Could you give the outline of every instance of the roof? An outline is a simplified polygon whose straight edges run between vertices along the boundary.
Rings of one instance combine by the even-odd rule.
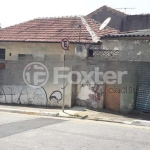
[[[141,30],[126,32],[122,32],[121,34],[121,32],[118,34],[112,34],[104,35],[103,38],[107,38],[105,37],[110,38],[115,38],[120,37],[118,38],[123,37],[150,37],[150,29],[143,29],[145,30]]]
[[[119,15],[123,16],[127,16],[128,15],[122,12],[107,6],[108,5],[105,5],[101,7],[87,15],[89,17],[90,17],[95,14],[96,14],[104,9],[107,9],[108,11],[112,11],[111,12],[116,14]]]
[[[105,30],[99,30],[99,28],[101,24],[98,22],[90,18],[81,16],[74,16],[76,17],[71,17],[51,18],[40,18],[32,20],[16,25],[5,28],[0,29],[0,41],[18,41],[23,42],[27,41],[34,42],[59,42],[64,38],[68,38],[71,42],[76,43],[80,42],[81,43],[95,43],[99,41],[100,37],[105,36],[103,35],[117,33],[118,31],[112,28],[108,27],[105,28]]]
[[[130,15],[132,14],[128,15],[129,16],[150,16],[150,14],[148,13],[144,13],[146,14],[143,13],[141,14],[134,14]]]

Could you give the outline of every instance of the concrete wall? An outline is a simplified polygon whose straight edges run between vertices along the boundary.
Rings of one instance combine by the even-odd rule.
[[[39,43],[5,42],[1,42],[0,44],[0,48],[2,48],[6,49],[6,60],[0,60],[0,63],[4,63],[5,65],[5,69],[0,69],[0,103],[14,103],[31,105],[56,106],[62,106],[62,91],[63,83],[62,79],[60,79],[58,84],[54,84],[53,80],[54,78],[54,67],[62,67],[63,65],[63,51],[59,43],[58,44],[44,43]],[[43,87],[37,88],[33,88],[26,85],[23,79],[23,71],[26,65],[27,65],[32,62],[40,62],[46,66],[48,70],[49,74],[49,78],[47,82]],[[70,50],[66,52],[66,66],[68,66],[71,70],[72,62],[72,61],[74,57],[75,49],[75,45],[70,44]],[[72,97],[72,86],[73,85],[69,84],[66,86],[65,93],[65,106],[67,107],[71,107],[72,103],[71,99]],[[18,54],[28,54],[32,56],[29,60],[18,60]]]
[[[131,40],[133,39],[129,40],[123,39],[119,38],[121,39],[116,40],[118,39],[108,40],[103,40],[103,42],[102,49],[109,50],[120,50],[120,52],[119,57],[114,58],[114,60],[121,61],[132,61],[149,62],[150,60],[150,40]]]
[[[121,89],[117,92],[120,92],[120,111],[123,112],[129,112],[133,110],[135,105],[137,92],[136,90],[138,85],[137,86],[138,78],[138,69],[142,66],[143,68],[150,65],[150,41],[148,40],[128,40],[124,39],[116,40],[118,39],[112,40],[107,39],[102,41],[103,43],[100,49],[107,50],[119,50],[119,54],[118,56],[114,55],[108,57],[100,56],[91,57],[83,59],[76,61],[81,65],[77,67],[81,71],[85,71],[88,73],[91,71],[95,71],[95,67],[99,67],[100,71],[104,72],[109,71],[113,71],[117,73],[119,71],[127,71],[127,75],[123,76],[123,80],[122,84],[118,85],[114,85],[114,92],[116,88],[117,89]],[[104,108],[105,92],[105,84],[99,85],[93,82],[89,83],[83,84],[78,84],[77,93],[77,105],[86,106],[90,108],[97,109],[99,109]],[[98,96],[98,100],[97,102],[97,98]],[[81,51],[80,54],[81,56]]]
[[[98,58],[91,58],[86,61],[86,63],[82,64],[82,70],[86,71],[88,73],[91,71],[95,71],[95,68],[99,66],[100,72],[113,71],[117,74],[118,71],[127,71],[127,75],[124,75],[122,79],[122,84],[115,84],[113,87],[113,93],[118,92],[122,93],[121,94],[120,99],[120,111],[123,112],[129,112],[133,110],[134,108],[134,104],[136,96],[136,94],[133,90],[137,87],[137,80],[138,80],[137,76],[138,72],[138,67],[142,64],[138,62],[117,61],[109,60],[102,60]],[[103,108],[105,108],[104,102],[105,100],[105,88],[106,84],[97,84],[94,82],[90,83],[84,84],[80,84],[78,85],[77,94],[77,99],[76,104],[80,106],[85,106],[89,108],[91,108],[95,110],[99,110]],[[103,81],[103,80],[102,76],[100,76],[99,80]],[[94,81],[95,73],[92,77],[93,81]]]
[[[1,84],[0,91],[0,102],[11,103],[11,102],[15,103],[54,106],[62,106],[62,89],[63,81],[59,79],[59,84],[54,85],[53,80],[54,76],[53,71],[54,67],[62,67],[62,57],[63,51],[60,44],[41,43],[15,43],[11,42],[5,43],[0,43],[0,48],[5,48],[6,52],[5,69],[0,69]],[[129,73],[123,77],[123,83],[120,85],[115,85],[114,88],[118,87],[124,90],[121,91],[120,104],[120,111],[124,112],[128,112],[135,108],[134,106],[136,94],[133,90],[137,85],[137,72],[140,65],[144,66],[149,65],[150,51],[150,40],[113,40],[105,39],[102,46],[99,45],[91,47],[90,45],[71,45],[70,50],[66,55],[66,64],[71,70],[80,72],[84,70],[87,74],[91,71],[96,72],[94,67],[98,67],[100,72],[112,71],[116,72],[121,71],[126,71]],[[93,109],[100,109],[104,108],[105,84],[98,84],[94,82],[94,76],[92,76],[93,81],[81,83],[77,85],[68,84],[65,89],[66,93],[65,97],[65,105],[69,107],[75,103],[80,106],[86,106]],[[50,76],[48,81],[46,85],[38,89],[34,89],[27,87],[23,80],[22,75],[23,70],[25,66],[31,62],[36,62],[34,61],[39,61],[45,65],[48,69]],[[89,47],[93,49],[98,48],[108,50],[119,50],[119,56],[111,56],[106,58],[102,56],[88,57],[88,49]],[[18,54],[30,54],[33,56],[31,60],[18,61]],[[12,53],[11,57],[8,53]],[[101,75],[99,79],[102,79]]]
[[[120,31],[127,31],[136,30],[149,29],[150,27],[150,15],[148,14],[145,14],[141,15],[129,15],[125,18],[123,18],[121,29]]]
[[[150,40],[144,40],[140,39],[138,40],[120,39],[115,39],[111,40],[104,40],[103,43],[102,49],[109,50],[118,50],[120,51],[119,56],[115,57],[111,57],[107,59],[110,60],[117,61],[121,70],[123,69],[128,71],[128,76],[125,76],[123,83],[121,86],[122,88],[126,88],[125,91],[127,90],[129,92],[122,92],[121,95],[121,103],[120,110],[124,112],[128,112],[132,110],[136,101],[137,90],[135,93],[136,87],[137,89],[138,73],[138,67],[139,69],[142,65],[142,68],[145,68],[146,66],[150,66]],[[121,66],[119,65],[124,64],[125,65]]]

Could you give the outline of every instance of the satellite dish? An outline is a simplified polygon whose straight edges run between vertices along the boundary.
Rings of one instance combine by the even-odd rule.
[[[103,30],[109,23],[111,21],[111,17],[110,17],[106,19],[101,25],[99,29],[99,30]]]

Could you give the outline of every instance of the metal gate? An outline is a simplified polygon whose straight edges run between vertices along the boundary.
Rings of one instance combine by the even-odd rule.
[[[144,66],[142,65],[138,70],[138,82],[137,95],[136,108],[137,110],[150,113],[150,66]]]

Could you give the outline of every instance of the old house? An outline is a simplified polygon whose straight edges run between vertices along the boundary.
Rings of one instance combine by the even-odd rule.
[[[54,84],[54,78],[59,75],[54,74],[54,68],[63,66],[63,50],[60,43],[63,38],[68,38],[70,41],[69,51],[66,51],[66,57],[65,66],[69,68],[69,71],[77,71],[81,73],[81,78],[85,80],[76,84],[70,83],[65,80],[65,107],[71,107],[75,105],[84,106],[94,109],[102,109],[104,108],[116,111],[129,112],[135,109],[140,111],[149,112],[149,76],[150,39],[149,30],[141,30],[133,32],[119,33],[114,28],[107,27],[99,31],[100,23],[87,17],[79,16],[81,17],[44,18],[37,19],[6,28],[0,30],[0,103],[10,103],[30,105],[55,106],[62,106],[63,88],[63,79],[59,79],[58,84]],[[25,82],[23,76],[24,69],[31,63],[35,63],[39,62],[45,65],[49,73],[49,77],[45,85],[35,88],[28,86]],[[33,75],[35,71],[34,65],[27,68],[31,75]],[[73,81],[77,81],[80,76],[76,76],[72,75]],[[109,81],[108,84],[102,81]],[[119,78],[120,72],[122,79]]]
[[[62,106],[62,89],[63,81],[61,78],[58,83],[59,84],[54,84],[54,79],[56,76],[54,73],[54,67],[63,67],[63,50],[60,43],[63,38],[69,38],[70,44],[69,51],[66,52],[66,59],[65,66],[69,67],[70,70],[80,69],[81,64],[85,64],[87,58],[89,54],[88,52],[88,48],[93,46],[99,48],[101,44],[100,37],[101,37],[110,33],[117,33],[117,31],[107,26],[104,31],[99,31],[100,23],[94,20],[87,17],[79,16],[81,17],[72,17],[50,18],[42,18],[36,19],[29,21],[16,25],[1,29],[0,32],[0,103],[10,103],[30,105],[55,106]],[[32,80],[34,81],[33,76],[36,72],[34,71],[39,69],[47,71],[44,67],[41,69],[42,66],[38,66],[37,62],[45,65],[48,71],[46,72],[47,81],[45,85],[35,88],[27,85],[23,77],[25,71],[25,79],[28,75],[28,84],[30,85]],[[65,106],[70,107],[74,105],[76,101],[76,96],[77,86],[66,82],[65,91]]]

